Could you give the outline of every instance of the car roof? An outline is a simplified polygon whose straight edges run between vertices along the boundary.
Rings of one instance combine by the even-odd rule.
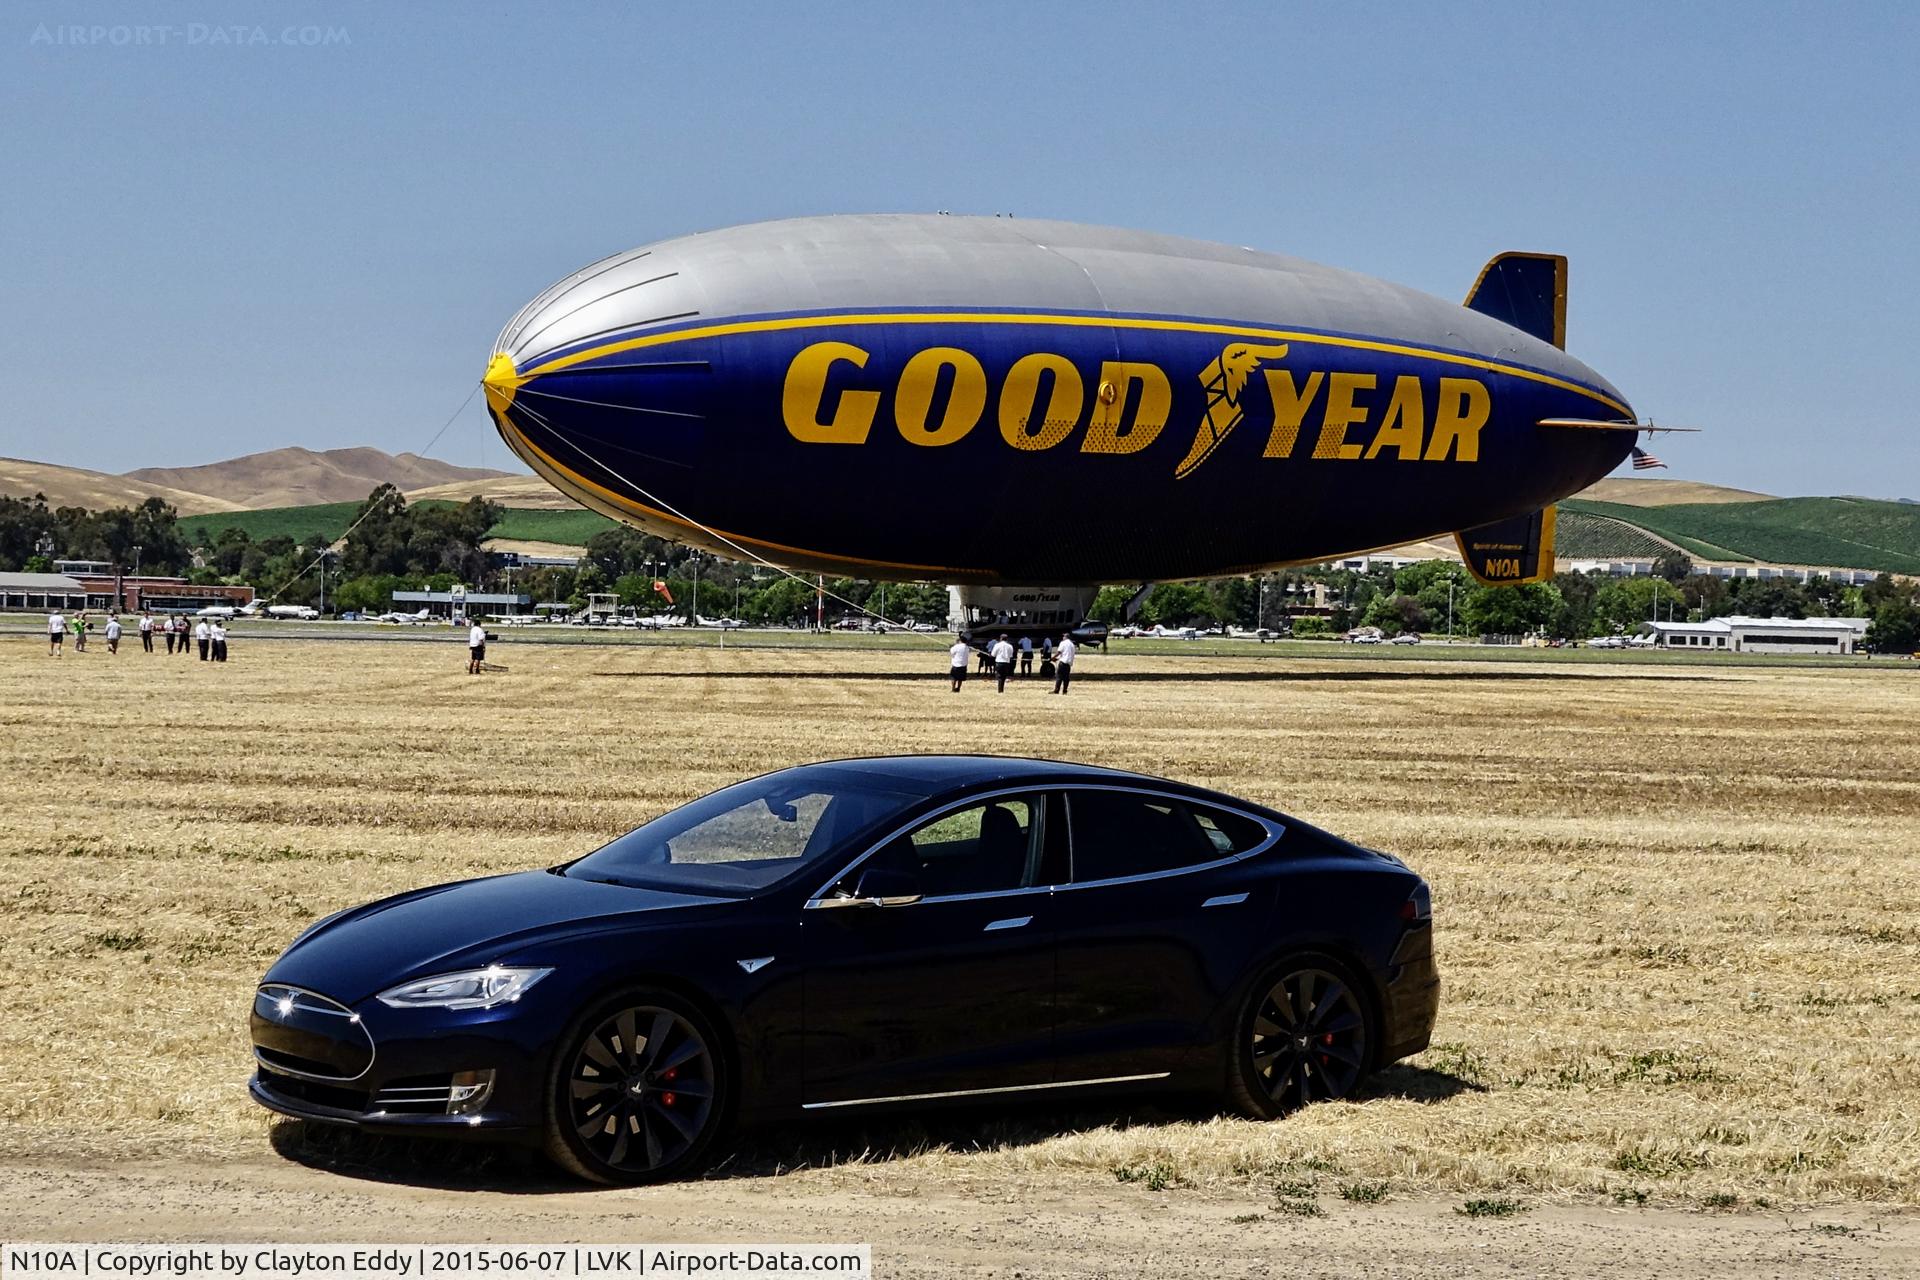
[[[1237,797],[1143,773],[1107,767],[1037,758],[979,754],[955,754],[947,755],[900,755],[824,761],[798,767],[857,771],[922,790],[930,797],[976,787],[1004,783],[1039,785],[1079,782],[1138,783],[1234,803],[1245,807],[1264,808]]]

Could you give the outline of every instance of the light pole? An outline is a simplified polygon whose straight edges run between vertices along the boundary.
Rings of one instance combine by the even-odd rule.
[[[1448,584],[1448,644],[1452,645],[1454,636],[1453,617],[1453,607],[1454,590],[1457,579],[1457,575],[1449,571]]]

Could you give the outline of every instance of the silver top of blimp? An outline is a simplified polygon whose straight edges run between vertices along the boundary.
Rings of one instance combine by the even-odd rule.
[[[744,225],[665,240],[611,256],[567,276],[530,301],[504,328],[495,347],[525,373],[552,352],[600,337],[633,336],[655,326],[794,312],[944,308],[1102,312],[1230,321],[1237,324],[1365,335],[1519,363],[1613,392],[1611,385],[1564,351],[1454,302],[1368,276],[1274,253],[1153,233],[1053,221],[973,216],[876,214],[808,217]]]

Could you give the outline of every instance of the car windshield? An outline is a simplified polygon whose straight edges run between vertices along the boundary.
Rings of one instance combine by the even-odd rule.
[[[568,877],[683,892],[746,896],[764,889],[817,860],[822,861],[927,796],[907,781],[856,769],[815,766],[789,770],[735,784],[684,805],[616,839],[563,869]]]

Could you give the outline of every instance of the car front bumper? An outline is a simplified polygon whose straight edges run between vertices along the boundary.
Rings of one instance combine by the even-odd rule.
[[[509,1006],[486,1010],[391,1009],[372,999],[350,1008],[318,992],[269,983],[257,993],[250,1023],[256,1069],[248,1087],[254,1101],[278,1113],[301,1120],[387,1133],[531,1139],[544,1129],[545,1083],[559,1010]]]

